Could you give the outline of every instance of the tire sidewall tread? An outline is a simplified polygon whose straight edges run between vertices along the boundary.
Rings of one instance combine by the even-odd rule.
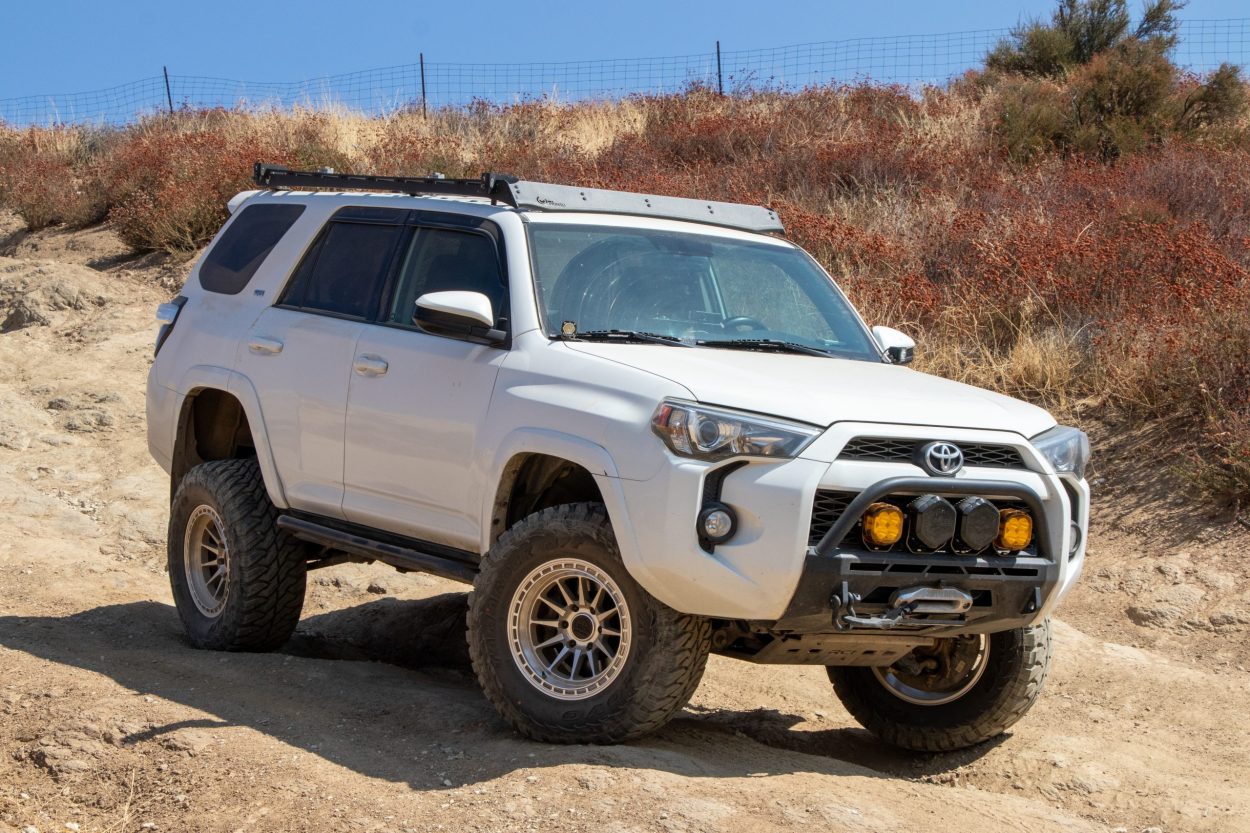
[[[702,676],[710,648],[710,624],[703,618],[679,613],[654,599],[631,578],[621,559],[606,511],[600,504],[581,503],[552,507],[529,516],[507,531],[484,558],[468,604],[468,637],[472,664],[486,695],[502,716],[523,734],[536,740],[567,743],[614,743],[647,734],[665,724],[690,700]],[[621,589],[630,612],[633,629],[630,654],[621,673],[605,690],[581,700],[560,700],[544,694],[526,678],[516,664],[508,645],[507,618],[512,596],[519,583],[539,564],[564,556],[582,559],[607,572]]]
[[[907,703],[887,690],[870,668],[845,666],[826,669],[836,694],[855,719],[885,742],[908,750],[928,752],[947,752],[972,746],[1001,735],[1024,716],[1038,698],[1048,673],[1052,650],[1050,623],[1048,619],[1036,625],[990,634],[989,666],[975,687],[957,700],[940,706],[925,706]]]
[[[183,479],[171,503],[168,539],[168,567],[175,604],[190,641],[197,647],[214,650],[263,651],[275,649],[289,638],[300,618],[306,587],[306,565],[303,545],[276,528],[277,513],[268,496],[258,464],[253,458],[205,462],[191,469]],[[185,573],[183,552],[186,523],[191,513],[200,505],[210,505],[221,517],[230,554],[228,575],[229,593],[225,607],[216,618],[204,617],[192,600]]]

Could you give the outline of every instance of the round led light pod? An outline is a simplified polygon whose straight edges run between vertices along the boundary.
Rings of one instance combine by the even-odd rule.
[[[935,551],[945,548],[955,535],[957,510],[950,502],[938,495],[923,495],[912,502],[909,507],[912,518],[911,535],[914,544],[928,551]]]
[[[697,518],[697,531],[700,537],[711,544],[717,545],[727,541],[736,533],[737,518],[732,508],[724,504],[714,503],[704,507]]]
[[[999,534],[999,511],[990,501],[980,497],[971,496],[963,499],[957,505],[958,517],[958,532],[959,542],[970,551],[978,552],[989,546]]]

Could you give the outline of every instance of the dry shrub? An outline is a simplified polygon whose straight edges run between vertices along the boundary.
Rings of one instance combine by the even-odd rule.
[[[161,119],[143,123],[121,142],[109,160],[107,174],[109,199],[113,207],[109,215],[124,243],[138,250],[158,249],[181,254],[192,252],[214,234],[227,216],[225,205],[231,196],[249,187],[253,163],[259,159],[283,164],[293,161],[292,152],[253,132],[203,128],[196,124],[185,130],[179,121]]]
[[[58,224],[79,227],[98,222],[106,215],[108,206],[105,191],[99,175],[100,158],[108,153],[113,137],[110,132],[80,127],[30,128],[0,135],[0,201],[20,216],[28,228],[32,230]]]
[[[71,184],[96,176],[120,234],[134,248],[187,252],[203,244],[220,225],[228,197],[249,186],[253,161],[389,173],[471,176],[493,169],[547,181],[773,205],[782,215],[789,237],[812,252],[842,284],[870,322],[895,325],[918,336],[920,368],[1065,410],[1078,400],[1096,396],[1116,414],[1169,421],[1185,434],[1191,470],[1212,493],[1250,497],[1250,405],[1246,400],[1250,338],[1250,126],[1244,112],[1229,123],[1239,89],[1226,77],[1219,95],[1189,109],[1206,115],[1158,121],[1158,85],[1107,58],[1055,79],[974,78],[920,95],[887,86],[822,87],[791,94],[765,90],[722,96],[697,88],[680,95],[632,98],[621,103],[565,105],[550,101],[399,113],[376,119],[341,111],[187,112],[71,141],[71,133],[0,131],[0,182],[35,181],[50,195],[34,202],[59,205]],[[1168,90],[1162,111],[1178,115],[1201,82],[1181,78]],[[1088,153],[1077,151],[1073,107],[1078,100],[1092,133]],[[66,220],[65,209],[39,214],[32,205],[26,220],[33,224]],[[6,187],[0,199],[18,208],[28,191]]]
[[[1204,490],[1221,501],[1246,500],[1250,495],[1250,315],[1250,286],[1246,285],[1200,305],[1185,320],[1153,321],[1118,332],[1117,361],[1108,364],[1107,371],[1113,393],[1126,411],[1170,424],[1187,465],[1185,469]]]

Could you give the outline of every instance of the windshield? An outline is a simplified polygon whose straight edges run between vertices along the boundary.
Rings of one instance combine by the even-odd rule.
[[[882,355],[840,291],[812,259],[798,248],[694,233],[550,223],[528,224],[539,300],[551,338],[620,331],[679,339],[693,345],[746,349],[791,346],[798,352],[822,352],[845,358],[880,361]]]

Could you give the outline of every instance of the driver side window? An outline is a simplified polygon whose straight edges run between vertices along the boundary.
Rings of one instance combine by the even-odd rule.
[[[386,318],[389,323],[415,326],[416,302],[421,295],[444,291],[469,291],[481,293],[490,299],[496,321],[502,316],[506,292],[496,246],[491,238],[483,234],[435,228],[417,228],[405,254]]]

